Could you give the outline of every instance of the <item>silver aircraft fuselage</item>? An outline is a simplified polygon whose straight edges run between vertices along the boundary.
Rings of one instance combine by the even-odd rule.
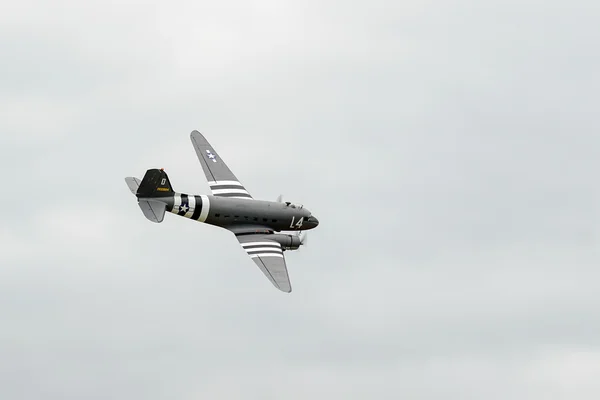
[[[296,204],[247,199],[220,197],[208,195],[191,195],[176,192],[172,195],[161,197],[154,197],[147,199],[140,197],[139,200],[150,200],[166,203],[166,210],[174,214],[208,224],[230,229],[235,232],[237,228],[247,228],[256,227],[256,232],[262,232],[269,228],[275,231],[299,231],[312,229],[319,225],[318,219],[312,215],[310,211],[302,206]]]

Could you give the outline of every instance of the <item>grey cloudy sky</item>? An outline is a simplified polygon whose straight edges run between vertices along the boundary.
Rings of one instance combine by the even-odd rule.
[[[200,398],[287,399],[323,398],[358,399],[596,399],[600,397],[599,184],[600,7],[597,1],[476,0],[436,1],[182,1],[177,3],[134,1],[34,1],[0,2],[0,164],[4,170],[0,211],[0,399],[196,399]],[[294,292],[289,296],[275,290],[226,231],[173,217],[154,225],[142,216],[122,177],[142,175],[148,167],[165,167],[177,191],[207,194],[209,190],[188,137],[193,128],[204,133],[256,198],[274,199],[282,192],[288,200],[305,204],[322,221],[306,247],[287,256]]]

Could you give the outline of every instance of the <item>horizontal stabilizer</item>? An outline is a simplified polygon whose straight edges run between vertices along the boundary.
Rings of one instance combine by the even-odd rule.
[[[166,203],[158,201],[148,200],[144,199],[140,199],[138,204],[143,213],[147,219],[153,222],[158,223],[163,221],[166,209]]]

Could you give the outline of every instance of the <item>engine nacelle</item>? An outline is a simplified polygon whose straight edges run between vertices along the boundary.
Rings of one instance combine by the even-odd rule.
[[[265,237],[269,240],[275,241],[281,245],[283,249],[288,250],[295,250],[299,248],[302,243],[300,239],[297,235],[277,234],[272,234]]]

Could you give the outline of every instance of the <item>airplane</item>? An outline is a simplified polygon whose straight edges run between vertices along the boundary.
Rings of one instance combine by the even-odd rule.
[[[192,195],[175,192],[164,169],[148,169],[142,180],[134,177],[126,177],[125,180],[130,190],[137,198],[139,206],[147,220],[157,223],[162,222],[166,211],[186,218],[227,229],[233,233],[243,248],[274,286],[284,292],[290,293],[292,289],[284,255],[285,250],[296,250],[306,243],[306,230],[315,229],[319,224],[319,220],[307,209],[301,205],[282,201],[280,195],[276,202],[254,199],[202,134],[195,130],[189,135],[213,195]]]

